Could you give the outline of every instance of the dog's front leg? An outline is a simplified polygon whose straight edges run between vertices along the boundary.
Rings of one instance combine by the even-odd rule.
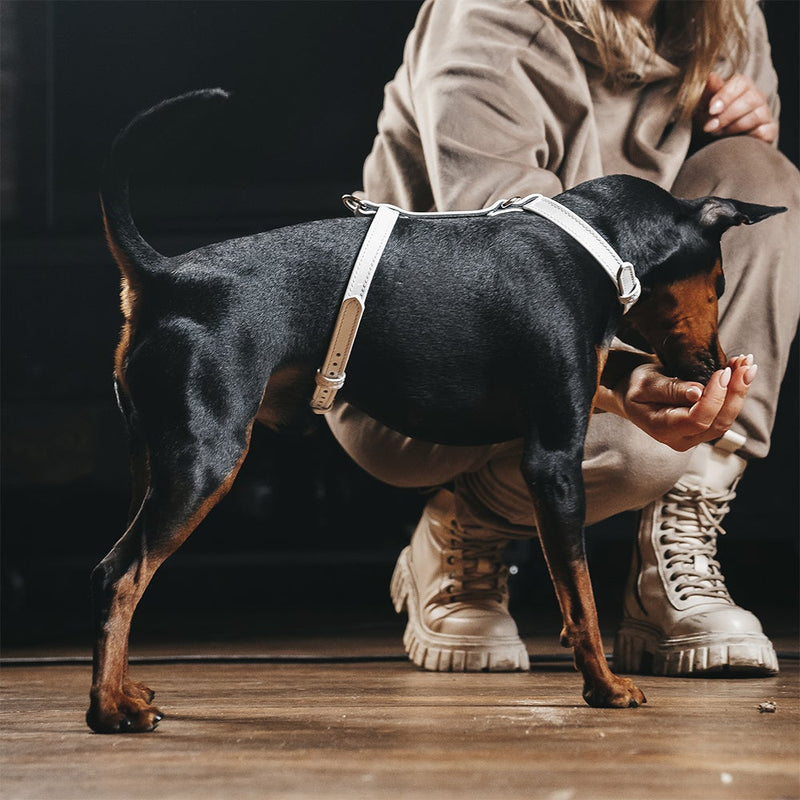
[[[534,500],[540,541],[556,591],[563,617],[562,645],[573,648],[576,668],[582,673],[584,680],[583,698],[592,707],[635,707],[647,701],[644,695],[630,679],[617,677],[609,668],[604,653],[585,552],[584,531],[585,505],[581,464],[582,447],[574,447],[570,450],[560,450],[542,447],[538,442],[528,442],[522,467]]]

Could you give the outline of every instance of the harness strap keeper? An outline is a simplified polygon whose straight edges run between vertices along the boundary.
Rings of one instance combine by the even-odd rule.
[[[317,372],[315,379],[316,385],[310,404],[312,411],[318,414],[325,414],[331,410],[336,394],[344,384],[346,376],[345,371],[364,309],[367,294],[376,269],[399,215],[399,210],[381,204],[376,211],[356,260],[335,325],[330,345],[322,366]]]

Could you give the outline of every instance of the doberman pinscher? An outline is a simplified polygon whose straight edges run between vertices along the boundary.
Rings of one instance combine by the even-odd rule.
[[[630,679],[614,676],[605,661],[584,550],[584,495],[581,470],[585,433],[612,336],[636,331],[637,341],[647,340],[669,374],[704,382],[726,361],[717,339],[717,299],[723,287],[719,237],[732,225],[756,222],[784,210],[713,197],[682,201],[651,183],[625,175],[589,181],[554,198],[589,224],[634,266],[642,288],[640,301],[625,316],[612,283],[584,247],[549,220],[528,213],[398,219],[374,279],[341,397],[404,435],[460,446],[524,437],[521,469],[533,497],[539,534],[563,613],[562,643],[573,648],[576,666],[583,673],[585,701],[595,707],[635,707],[646,700]],[[128,638],[133,611],[157,568],[179,547],[230,488],[245,457],[255,420],[277,429],[294,428],[307,416],[317,368],[325,356],[342,296],[370,220],[362,216],[317,221],[214,244],[171,258],[157,253],[135,229],[128,198],[128,173],[173,128],[185,127],[228,97],[222,90],[203,90],[166,101],[135,118],[113,144],[100,193],[109,247],[122,272],[121,302],[124,322],[115,360],[116,391],[131,441],[132,499],[128,529],[92,574],[96,637],[88,725],[97,732],[151,731],[162,718],[149,689],[128,677]]]

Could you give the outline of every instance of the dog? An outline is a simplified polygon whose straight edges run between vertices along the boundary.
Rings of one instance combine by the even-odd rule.
[[[613,176],[584,183],[554,198],[584,220],[633,265],[641,285],[641,299],[624,315],[613,285],[586,249],[549,220],[525,212],[484,216],[398,217],[375,277],[340,397],[399,432],[433,442],[466,445],[524,438],[521,469],[533,497],[540,538],[563,613],[562,643],[573,648],[576,668],[583,673],[585,702],[594,707],[638,707],[646,698],[632,680],[612,674],[605,660],[584,550],[584,496],[581,471],[584,438],[610,342],[615,335],[647,342],[670,375],[705,382],[727,362],[717,337],[717,300],[724,287],[719,238],[732,225],[755,223],[785,209],[711,197],[680,201],[650,182],[627,176]],[[152,731],[164,716],[152,703],[153,691],[128,677],[128,639],[133,611],[157,568],[179,547],[230,488],[247,453],[254,422],[279,430],[302,427],[353,264],[371,221],[363,215],[317,221],[213,244],[172,258],[160,255],[142,238],[133,221],[128,198],[128,175],[171,129],[180,130],[226,102],[223,90],[202,90],[165,101],[135,118],[112,145],[99,197],[109,246],[122,274],[121,304],[124,322],[115,357],[115,389],[130,438],[132,493],[128,530],[91,574],[96,644],[87,723],[97,733]]]

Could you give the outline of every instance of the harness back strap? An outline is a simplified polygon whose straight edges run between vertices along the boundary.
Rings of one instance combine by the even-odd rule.
[[[310,403],[312,410],[318,414],[324,414],[331,410],[336,393],[345,384],[345,371],[364,309],[367,294],[376,268],[399,215],[398,210],[382,204],[377,209],[357,257],[335,325],[331,342],[322,367],[316,373],[316,387]]]
[[[623,313],[627,313],[640,297],[641,287],[632,264],[622,259],[613,248],[595,229],[576,214],[555,200],[539,194],[532,194],[527,196],[501,200],[484,209],[471,211],[431,212],[412,212],[386,204],[377,204],[346,194],[342,199],[346,206],[357,215],[373,215],[384,205],[394,210],[403,217],[424,219],[430,218],[491,217],[506,213],[523,212],[533,213],[545,218],[562,229],[583,246],[595,259],[609,276],[617,290],[618,299],[623,308]]]

